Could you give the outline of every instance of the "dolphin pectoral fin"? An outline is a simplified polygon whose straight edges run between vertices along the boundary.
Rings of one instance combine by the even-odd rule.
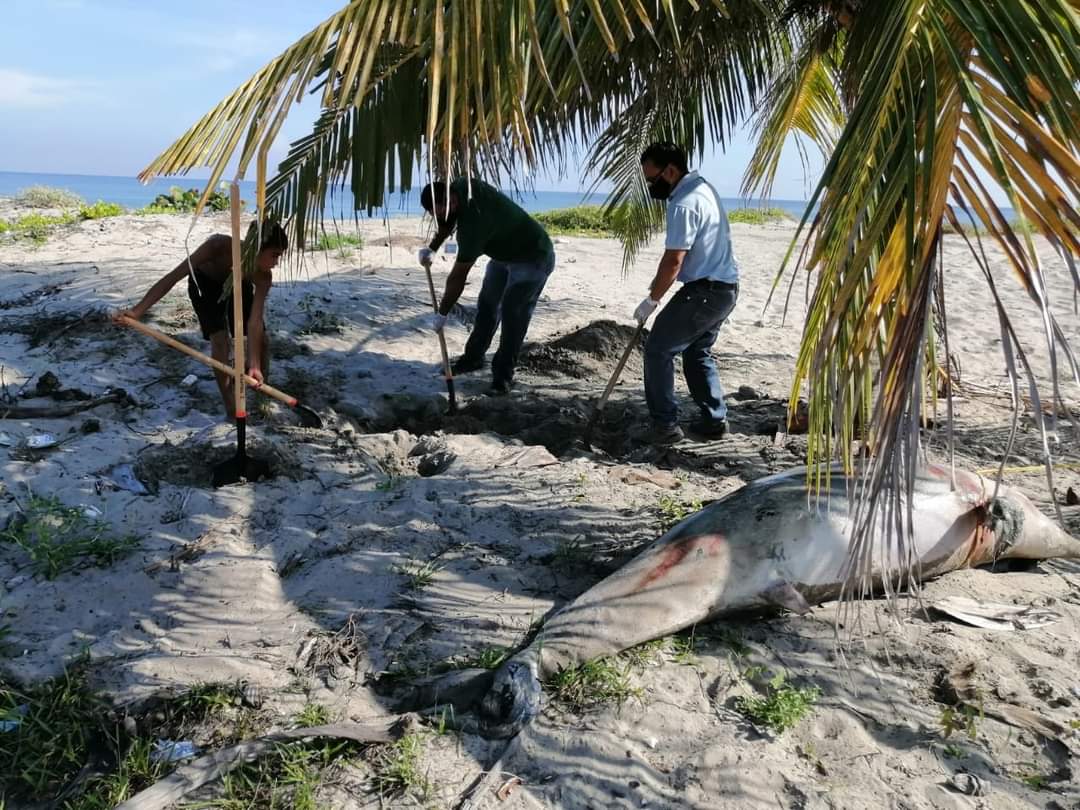
[[[799,591],[787,581],[781,581],[766,589],[762,594],[762,598],[769,603],[803,616],[811,610],[811,606]]]

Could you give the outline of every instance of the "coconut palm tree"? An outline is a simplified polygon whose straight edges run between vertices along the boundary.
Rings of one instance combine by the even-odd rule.
[[[643,145],[658,138],[675,139],[697,154],[711,142],[722,144],[753,112],[759,142],[744,188],[768,194],[782,145],[791,138],[826,155],[825,169],[781,272],[801,269],[815,279],[793,382],[792,403],[806,390],[811,423],[810,460],[824,479],[835,456],[857,475],[860,499],[849,580],[854,588],[866,587],[873,530],[896,535],[888,565],[906,569],[907,527],[900,494],[911,486],[919,450],[919,419],[938,387],[931,371],[950,362],[942,269],[942,237],[947,227],[961,232],[993,293],[1013,385],[1026,373],[1036,414],[1044,413],[1039,389],[997,289],[1018,282],[1039,309],[1053,373],[1049,411],[1065,410],[1057,380],[1066,371],[1080,384],[1080,369],[1050,308],[1043,260],[1034,233],[1063,258],[1077,288],[1080,115],[1080,0],[401,0],[355,0],[300,39],[216,106],[142,172],[142,178],[211,166],[210,192],[234,158],[242,176],[255,161],[259,209],[285,220],[297,247],[320,221],[332,190],[348,186],[358,209],[374,209],[396,189],[408,189],[417,170],[426,175],[475,171],[499,183],[535,169],[562,170],[567,152],[588,148],[596,179],[613,182],[609,204],[630,258],[661,222],[659,209],[648,200],[637,161]],[[268,183],[266,154],[292,104],[310,90],[319,93],[323,110],[310,135],[296,143]],[[1014,273],[1000,279],[984,256],[983,238],[997,243]],[[1029,226],[1019,230],[1005,217],[995,199],[1002,193]],[[860,424],[868,456],[856,459],[851,448]],[[1048,459],[1047,426],[1039,422]]]

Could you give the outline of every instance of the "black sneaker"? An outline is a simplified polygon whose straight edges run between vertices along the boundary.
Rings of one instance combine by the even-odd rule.
[[[653,422],[649,429],[637,434],[636,438],[640,441],[657,446],[668,446],[673,445],[684,439],[685,435],[677,423],[669,424],[657,423]]]
[[[703,418],[692,423],[690,427],[691,431],[696,434],[703,437],[715,439],[723,437],[728,432],[729,426],[727,419],[718,420]]]
[[[451,370],[455,376],[474,372],[480,370],[484,367],[484,358],[476,359],[463,355],[452,361]]]
[[[507,395],[511,392],[512,384],[508,381],[503,380],[501,381],[493,381],[488,391],[488,394],[494,396],[503,396]]]

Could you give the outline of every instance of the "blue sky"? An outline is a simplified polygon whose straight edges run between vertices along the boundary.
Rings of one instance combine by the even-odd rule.
[[[132,176],[223,97],[297,38],[344,5],[344,0],[312,0],[285,2],[242,0],[187,0],[177,3],[160,0],[5,0],[0,50],[0,170]],[[735,196],[752,148],[747,132],[737,134],[724,155],[715,149],[702,161],[701,170],[725,196]],[[816,160],[809,178],[792,147],[782,161],[774,193],[777,198],[806,199],[822,165]],[[305,104],[293,110],[271,155],[275,161],[284,155],[288,142],[305,134],[318,113],[315,104]],[[535,178],[537,189],[577,190],[578,175],[561,178]]]

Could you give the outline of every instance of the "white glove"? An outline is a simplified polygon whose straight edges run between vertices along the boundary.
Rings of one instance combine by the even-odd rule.
[[[641,302],[634,311],[634,317],[639,324],[643,324],[653,313],[658,307],[660,302],[648,297]]]
[[[418,262],[422,265],[429,265],[433,262],[434,252],[428,247],[423,247],[418,252]]]
[[[438,313],[434,313],[431,323],[432,330],[436,332],[442,332],[447,321],[447,316]]]

